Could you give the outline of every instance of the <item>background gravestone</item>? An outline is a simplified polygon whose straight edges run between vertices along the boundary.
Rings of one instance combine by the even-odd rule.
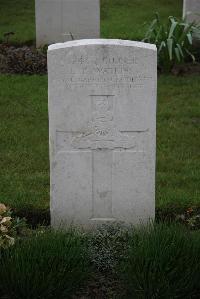
[[[88,227],[95,224],[115,221],[136,224],[141,221],[145,222],[154,217],[155,203],[154,195],[155,191],[155,156],[156,122],[156,95],[157,63],[156,46],[137,42],[116,40],[100,40],[85,40],[69,42],[50,46],[48,52],[49,107],[51,182],[51,220],[53,226],[76,224]]]
[[[35,0],[36,28],[36,43],[37,47],[42,46],[46,44],[50,44],[60,42],[69,41],[75,39],[94,38],[98,38],[100,35],[100,7],[99,0]]]
[[[193,22],[200,23],[200,0],[184,0],[183,11],[183,17],[187,19],[188,22]]]

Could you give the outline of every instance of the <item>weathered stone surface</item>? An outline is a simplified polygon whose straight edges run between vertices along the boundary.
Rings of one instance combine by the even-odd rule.
[[[98,223],[117,221],[133,224],[145,222],[154,217],[155,203],[154,195],[155,191],[155,155],[156,121],[156,96],[157,64],[156,47],[153,45],[129,41],[96,39],[98,40],[83,40],[51,45],[48,51],[50,148],[51,176],[51,220],[53,226],[74,224],[89,227]]]
[[[99,0],[35,0],[36,28],[36,43],[37,47],[44,46],[42,45],[75,40],[79,39],[94,38],[98,38],[100,35],[100,7]]]
[[[183,9],[183,17],[187,19],[188,22],[193,22],[200,23],[200,0],[184,0]]]

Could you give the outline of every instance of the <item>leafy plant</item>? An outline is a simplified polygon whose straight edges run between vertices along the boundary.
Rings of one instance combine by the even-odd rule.
[[[47,299],[52,298],[69,298],[69,296],[73,294],[82,281],[88,276],[88,268],[86,250],[85,244],[83,238],[78,233],[71,231],[66,233],[64,232],[43,231],[31,237],[17,242],[14,246],[0,252],[0,291],[6,298],[25,299],[39,299],[43,298]]]
[[[200,287],[199,283],[200,279],[200,238],[198,233],[190,232],[179,226],[170,224],[159,224],[152,226],[133,231],[132,235],[129,239],[127,257],[123,259],[119,270],[123,269],[123,277],[126,284],[127,282],[130,298],[184,298],[199,298],[200,291]]]
[[[176,220],[180,222],[181,223],[185,224],[189,229],[194,230],[199,230],[200,228],[200,213],[199,209],[194,209],[191,207],[192,208],[188,208],[185,213],[180,214],[176,216]]]
[[[193,35],[200,31],[198,26],[194,23],[188,23],[184,20],[179,20],[173,16],[169,16],[167,22],[161,22],[160,18],[157,13],[155,18],[150,25],[146,33],[146,35],[143,41],[156,44],[158,52],[158,62],[161,68],[165,71],[170,71],[175,64],[182,63],[189,59],[195,62],[195,57],[193,51]]]
[[[13,217],[12,215],[12,211],[7,207],[4,204],[0,203],[0,248],[6,248],[15,244],[15,240],[25,226],[26,226],[25,219],[21,219],[18,217]]]

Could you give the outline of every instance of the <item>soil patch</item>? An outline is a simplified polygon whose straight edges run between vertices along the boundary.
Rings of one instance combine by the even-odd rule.
[[[47,60],[46,53],[41,50],[37,50],[36,48],[32,47],[25,46],[19,47],[18,47],[4,43],[0,44],[0,73],[13,74],[46,74],[47,72]]]
[[[173,75],[179,76],[188,75],[192,75],[194,74],[199,75],[200,73],[200,63],[196,62],[197,63],[186,63],[181,65],[177,65],[173,67],[172,72]]]

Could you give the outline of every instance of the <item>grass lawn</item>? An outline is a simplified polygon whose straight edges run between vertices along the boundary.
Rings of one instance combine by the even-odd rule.
[[[199,149],[200,145],[199,131],[200,125],[200,103],[199,99],[200,89],[200,78],[196,76],[181,77],[161,76],[158,82],[158,104],[157,127],[157,206],[162,207],[169,206],[200,205],[200,153]]]
[[[48,126],[47,103],[47,76],[1,76],[0,78],[0,111],[1,127],[0,136],[0,202],[5,202],[12,206],[21,208],[30,205],[36,208],[45,208],[49,206],[49,176],[48,153]]]
[[[138,39],[142,39],[146,30],[146,23],[151,20],[155,12],[159,12],[161,16],[166,18],[170,15],[172,15],[180,17],[182,13],[182,0],[101,0],[101,36],[108,38]],[[28,43],[33,43],[35,40],[35,13],[34,0],[0,0],[0,12],[1,16],[0,21],[0,39],[2,39],[4,33],[12,31],[16,34],[9,41],[19,44]]]
[[[118,38],[127,39],[140,40],[144,38],[148,23],[154,18],[154,15],[157,11],[162,18],[166,18],[171,15],[178,17],[181,17],[182,13],[182,0],[101,0],[101,36],[108,38]]]
[[[49,208],[49,173],[48,150],[48,124],[47,101],[47,76],[38,76],[0,75],[0,117],[1,121],[0,144],[0,202],[7,203],[13,207],[21,208],[30,207],[37,209]],[[162,208],[170,206],[177,206],[182,207],[194,205],[200,205],[200,192],[199,188],[200,176],[199,128],[200,122],[199,118],[200,108],[199,98],[200,90],[200,78],[196,76],[181,77],[161,76],[158,81],[158,101],[157,134],[157,207]]]
[[[35,38],[35,13],[34,0],[1,0],[0,3],[0,39],[2,40],[4,33],[9,32],[13,32],[16,34],[9,40],[18,44],[28,43],[32,43]]]

